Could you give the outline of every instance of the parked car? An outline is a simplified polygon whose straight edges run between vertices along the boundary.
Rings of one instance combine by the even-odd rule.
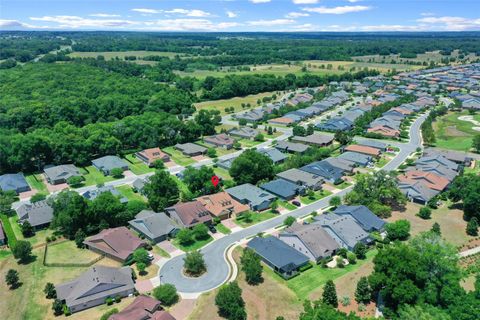
[[[153,254],[149,252],[148,254],[148,258],[151,262],[152,260],[153,262],[154,258]]]
[[[215,227],[216,226],[210,225],[208,227],[211,233],[216,233],[217,231]]]
[[[294,200],[293,202],[292,200],[292,204],[298,207],[302,206],[300,205],[302,204],[298,201]]]

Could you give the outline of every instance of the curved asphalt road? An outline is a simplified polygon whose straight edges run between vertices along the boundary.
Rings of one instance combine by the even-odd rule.
[[[287,216],[302,217],[314,211],[318,211],[329,206],[329,201],[332,195],[309,205],[296,209],[285,215],[281,215],[258,224],[226,236],[211,243],[201,250],[204,255],[208,271],[200,277],[196,278],[188,278],[183,275],[183,259],[185,255],[181,255],[173,258],[164,264],[159,273],[161,283],[169,283],[175,285],[178,291],[184,293],[199,293],[211,290],[219,286],[225,282],[229,274],[229,266],[225,259],[225,252],[227,248],[236,242],[264,231],[280,225]],[[391,143],[400,148],[399,154],[386,165],[383,170],[391,171],[395,169],[404,162],[407,157],[418,148],[422,146],[422,141],[420,133],[420,126],[427,116],[422,114],[413,124],[410,129],[410,141],[407,143]],[[334,195],[337,196],[343,196],[349,192],[354,186],[351,186]],[[365,138],[354,138],[358,141]]]

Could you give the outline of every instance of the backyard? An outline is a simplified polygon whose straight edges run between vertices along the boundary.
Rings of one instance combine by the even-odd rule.
[[[45,262],[49,264],[62,264],[79,263],[83,263],[87,264],[94,261],[100,257],[100,255],[91,251],[87,249],[81,249],[77,247],[74,241],[64,241],[59,243],[49,244],[48,247],[45,258]]]
[[[84,180],[82,184],[77,187],[94,185],[103,184],[107,182],[115,180],[116,179],[110,176],[104,176],[102,172],[98,171],[95,167],[91,166],[87,166],[89,167],[80,168],[79,170],[80,172],[83,176]]]
[[[134,174],[138,175],[142,175],[148,173],[153,172],[156,170],[154,168],[150,168],[132,154],[125,155],[125,159],[128,163],[129,168]]]
[[[47,194],[49,193],[45,184],[43,180],[44,180],[43,175],[40,173],[36,174],[32,174],[25,176],[26,179],[31,188],[36,190],[41,193]]]
[[[116,188],[120,193],[122,195],[130,201],[132,200],[136,200],[144,202],[146,202],[146,199],[139,193],[134,192],[134,191],[130,185],[124,185],[122,186],[116,187]]]
[[[32,246],[38,245],[46,243],[46,238],[52,235],[53,234],[53,230],[49,229],[43,229],[35,231],[35,235],[31,237],[27,238],[24,238],[23,234],[22,234],[20,225],[18,223],[18,216],[14,216],[9,218],[9,221],[14,234],[17,240],[26,240],[31,243]]]
[[[176,150],[172,145],[171,147],[167,147],[163,149],[164,152],[170,155],[170,157],[173,161],[179,165],[183,166],[187,166],[192,164],[195,163],[195,160],[183,154],[178,150]]]
[[[436,146],[440,148],[462,151],[469,151],[472,146],[473,137],[480,134],[480,129],[474,131],[474,127],[479,127],[468,121],[458,119],[462,116],[469,116],[468,112],[450,112],[442,117],[438,117],[433,124],[436,140]],[[474,121],[480,122],[480,115],[477,114],[472,116]]]

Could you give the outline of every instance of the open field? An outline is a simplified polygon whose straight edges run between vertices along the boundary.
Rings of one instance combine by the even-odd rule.
[[[112,51],[110,52],[71,52],[68,56],[76,58],[95,58],[100,55],[105,57],[106,60],[111,60],[117,58],[123,59],[127,56],[136,56],[139,61],[146,56],[162,56],[172,58],[179,54],[173,52],[151,51]],[[133,60],[132,62],[137,62],[137,60]]]
[[[440,148],[462,151],[468,151],[472,145],[473,136],[480,134],[480,132],[472,129],[475,125],[471,122],[467,121],[459,120],[458,117],[468,115],[468,112],[450,112],[447,114],[438,118],[433,124],[436,140],[436,146]],[[480,115],[473,115],[473,119],[480,122]]]
[[[192,164],[196,161],[192,159],[191,158],[184,155],[180,151],[176,150],[173,146],[162,149],[164,152],[170,155],[170,157],[173,161],[179,165],[183,166],[187,166]]]
[[[38,245],[46,243],[46,237],[53,235],[53,230],[49,229],[44,229],[38,230],[36,231],[34,236],[27,238],[24,237],[21,231],[20,225],[18,223],[18,218],[19,217],[15,216],[9,218],[10,224],[13,231],[17,240],[26,240],[31,243],[32,246]]]
[[[129,168],[134,174],[139,175],[145,174],[150,172],[154,172],[156,170],[153,168],[151,168],[146,165],[132,154],[129,154],[125,156],[125,160],[128,164]]]
[[[261,100],[265,97],[270,97],[275,93],[279,99],[283,94],[283,92],[278,93],[276,92],[265,92],[259,94],[244,96],[246,97],[236,97],[229,99],[218,100],[195,103],[194,105],[197,111],[202,110],[216,110],[220,111],[221,115],[226,115],[225,108],[228,107],[234,107],[235,112],[245,111],[258,106],[257,101],[259,99]],[[250,103],[250,108],[242,108],[242,103],[246,105]]]
[[[77,263],[88,263],[95,260],[100,255],[94,252],[87,249],[79,249],[76,245],[74,241],[65,241],[56,244],[52,244],[48,245],[46,257],[46,263],[57,263],[66,264],[74,262]]]
[[[450,56],[445,56],[441,55],[439,51],[426,52],[422,54],[418,54],[416,58],[400,58],[400,54],[392,54],[388,56],[371,55],[352,57],[352,59],[356,61],[358,60],[364,62],[376,62],[380,63],[384,62],[389,63],[393,60],[397,63],[418,62],[425,62],[429,63],[431,62],[440,63],[442,59],[447,57],[450,58],[457,58],[459,54],[459,50],[453,50]],[[475,53],[469,55],[465,57],[471,60],[476,59]],[[419,67],[417,66],[410,66],[413,67]]]
[[[134,192],[131,186],[129,185],[123,185],[115,188],[125,197],[130,201],[132,200],[136,200],[144,202],[148,201],[140,194],[135,192]]]

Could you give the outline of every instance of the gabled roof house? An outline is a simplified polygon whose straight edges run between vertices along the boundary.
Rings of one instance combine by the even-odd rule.
[[[224,219],[237,216],[244,212],[249,210],[249,206],[241,203],[232,198],[227,192],[223,191],[215,194],[201,196],[196,199],[213,215],[221,219]]]
[[[194,200],[195,201],[183,202],[178,203],[175,205],[164,209],[169,216],[169,217],[179,225],[185,228],[190,228],[198,224],[205,223],[210,223],[212,219],[211,213],[206,209],[200,201]]]
[[[342,206],[337,207],[334,213],[340,216],[347,215],[353,218],[366,232],[379,231],[383,230],[386,223],[372,212],[367,207],[362,205],[354,206],[340,205]]]
[[[16,210],[19,219],[18,222],[21,223],[28,221],[32,227],[36,229],[40,229],[46,227],[50,224],[53,219],[53,209],[47,201],[48,200],[42,200],[32,203],[24,203],[19,206]]]
[[[5,191],[13,191],[17,193],[18,194],[24,192],[30,191],[31,190],[23,174],[24,173],[17,173],[15,174],[5,174],[0,176],[0,190]]]
[[[134,219],[129,221],[129,225],[136,231],[141,234],[147,239],[156,243],[163,241],[170,237],[172,237],[178,232],[179,228],[166,214],[162,212],[158,213],[150,210],[143,210],[137,214]]]
[[[249,206],[252,210],[256,211],[260,211],[265,210],[270,207],[271,203],[276,199],[276,196],[251,184],[247,183],[245,184],[239,185],[225,190],[230,196],[241,203]]]
[[[64,183],[66,183],[69,178],[76,176],[81,176],[79,170],[75,166],[71,164],[66,165],[50,166],[44,168],[44,173],[47,180],[50,184],[54,185]]]
[[[103,173],[105,175],[110,175],[113,169],[117,169],[118,168],[124,170],[122,171],[128,170],[128,164],[117,156],[108,155],[110,156],[106,156],[93,160],[92,162],[93,166]]]

